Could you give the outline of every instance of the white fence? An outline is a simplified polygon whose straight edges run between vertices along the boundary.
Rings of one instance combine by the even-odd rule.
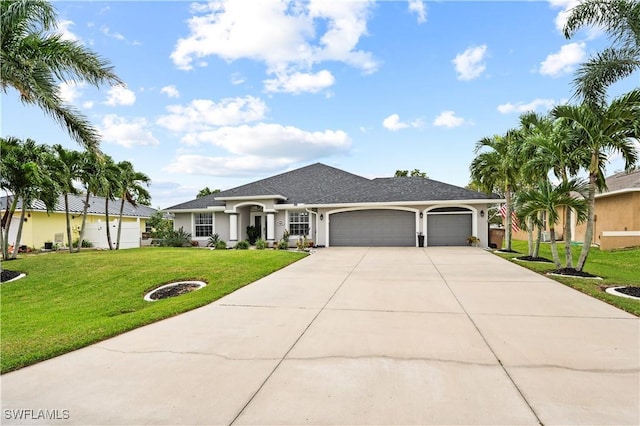
[[[136,222],[123,222],[122,226],[120,244],[120,249],[135,248],[140,247],[141,243],[141,236],[140,223]],[[86,224],[84,240],[90,241],[95,248],[109,249],[106,233],[106,222],[98,222],[96,223],[90,223]],[[117,242],[117,236],[118,222],[115,220],[109,223],[112,243],[114,249]]]

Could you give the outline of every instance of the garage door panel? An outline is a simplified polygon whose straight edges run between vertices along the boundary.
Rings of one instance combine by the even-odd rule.
[[[471,214],[428,214],[427,219],[427,246],[461,246],[468,245],[467,239],[472,233],[472,218]]]
[[[337,213],[330,215],[330,246],[416,246],[415,221],[415,213],[406,211],[392,210],[363,210]]]

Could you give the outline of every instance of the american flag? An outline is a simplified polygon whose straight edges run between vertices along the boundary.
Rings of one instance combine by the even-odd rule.
[[[515,211],[511,212],[512,225],[512,229],[515,233],[521,230],[519,226]],[[507,208],[506,204],[503,204],[500,208],[500,215],[504,218],[506,218],[506,214]]]

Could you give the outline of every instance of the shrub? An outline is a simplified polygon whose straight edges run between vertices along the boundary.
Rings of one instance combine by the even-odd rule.
[[[249,249],[250,245],[249,241],[245,240],[240,240],[242,241],[238,241],[235,246],[235,249],[244,250]]]
[[[283,250],[287,250],[289,247],[288,241],[284,239],[281,239],[278,243],[277,248]]]
[[[260,237],[260,231],[257,227],[253,226],[247,226],[246,230],[248,238],[248,240],[251,245],[255,244],[256,240]]]
[[[216,247],[220,239],[218,232],[209,236],[207,244],[208,247]]]
[[[181,226],[177,231],[173,230],[169,231],[164,239],[163,238],[162,244],[163,246],[172,247],[187,247],[191,246],[191,234],[185,231]]]
[[[306,236],[301,237],[303,238],[298,238],[297,242],[296,240],[296,245],[297,249],[301,251],[307,248],[307,240]]]
[[[84,248],[89,248],[93,247],[93,244],[89,241],[83,239],[82,242],[81,247]],[[73,248],[77,248],[79,239],[76,239],[72,244]]]
[[[227,245],[225,241],[223,240],[218,240],[215,245],[215,249],[219,250],[223,250],[227,248]]]
[[[267,245],[266,241],[260,238],[260,239],[257,240],[255,244],[256,245],[256,249],[263,250],[267,247]]]

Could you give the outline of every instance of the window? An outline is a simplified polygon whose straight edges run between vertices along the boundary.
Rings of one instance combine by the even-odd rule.
[[[195,237],[208,237],[213,234],[213,213],[197,213],[194,215],[195,233]]]
[[[309,212],[289,212],[289,231],[290,235],[305,236],[309,234]]]

